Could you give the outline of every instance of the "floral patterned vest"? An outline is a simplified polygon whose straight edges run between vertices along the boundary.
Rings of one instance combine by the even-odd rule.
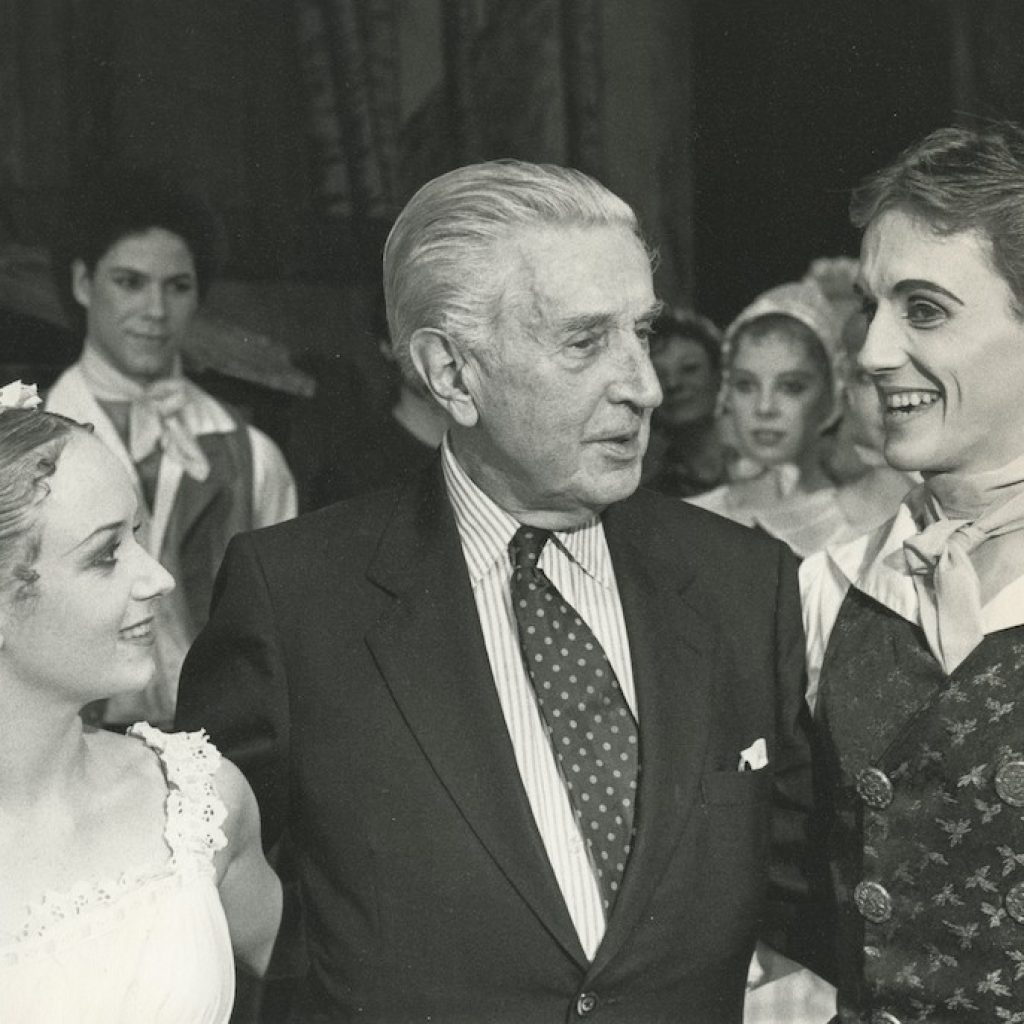
[[[824,660],[817,712],[829,823],[828,841],[833,885],[838,907],[839,1021],[890,1024],[926,1021],[936,1024],[1024,1023],[1024,625],[990,634],[948,678],[929,650],[920,629],[852,587],[838,615]]]

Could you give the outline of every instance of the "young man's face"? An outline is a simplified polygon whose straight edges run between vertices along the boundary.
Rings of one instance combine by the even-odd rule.
[[[72,268],[74,297],[86,310],[88,340],[115,368],[140,384],[168,377],[199,300],[194,258],[182,237],[160,228],[152,228],[142,233],[121,238],[98,261],[91,275],[82,261],[76,261]]]
[[[885,457],[894,467],[930,474],[941,472],[972,473],[998,468],[1024,453],[1024,323],[1015,308],[1013,292],[993,264],[989,239],[974,231],[941,236],[909,212],[895,208],[880,215],[868,228],[863,239],[860,286],[872,319],[858,362],[872,376],[884,407]]]

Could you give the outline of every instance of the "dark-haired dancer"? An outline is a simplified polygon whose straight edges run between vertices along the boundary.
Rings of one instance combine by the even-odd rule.
[[[179,670],[188,646],[206,620],[214,576],[231,535],[295,516],[296,487],[281,452],[265,434],[241,422],[237,414],[182,376],[180,347],[199,304],[211,284],[217,245],[216,221],[206,203],[176,180],[143,169],[115,169],[92,182],[80,202],[60,270],[69,274],[66,284],[84,315],[85,340],[80,360],[62,375],[47,397],[46,408],[95,425],[96,434],[112,449],[135,483],[143,513],[143,544],[179,581],[179,588],[161,608],[157,634],[157,673],[144,691],[111,699],[105,707],[104,720],[121,726],[140,719],[167,726],[173,719]]]
[[[884,405],[886,460],[898,469],[922,472],[925,482],[907,496],[894,519],[866,537],[808,560],[802,568],[810,662],[832,807],[829,847],[839,918],[839,1022],[963,1024],[1024,1021],[1024,400],[1024,132],[1011,125],[995,125],[981,130],[947,129],[933,133],[867,181],[853,196],[852,219],[864,229],[860,286],[871,325],[858,361],[873,378]]]

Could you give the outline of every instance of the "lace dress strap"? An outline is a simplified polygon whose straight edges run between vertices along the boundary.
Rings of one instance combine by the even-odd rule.
[[[128,733],[140,739],[158,755],[168,784],[166,807],[165,839],[175,862],[181,862],[189,858],[200,858],[212,866],[213,854],[228,845],[222,826],[228,813],[214,786],[213,779],[223,757],[209,739],[205,731],[166,733],[145,722],[139,722],[129,728]]]

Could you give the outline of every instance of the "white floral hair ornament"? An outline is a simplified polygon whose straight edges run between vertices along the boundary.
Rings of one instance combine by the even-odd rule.
[[[0,414],[9,409],[34,409],[40,405],[42,401],[37,392],[37,386],[33,384],[25,384],[20,380],[16,380],[0,388]]]

